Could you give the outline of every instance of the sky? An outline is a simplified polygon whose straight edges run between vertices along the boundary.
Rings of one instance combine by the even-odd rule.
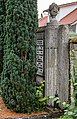
[[[76,2],[76,0],[37,0],[38,4],[38,16],[40,19],[40,16],[43,11],[44,10],[49,8],[49,5],[53,3],[54,2],[59,5],[62,4],[73,2]]]

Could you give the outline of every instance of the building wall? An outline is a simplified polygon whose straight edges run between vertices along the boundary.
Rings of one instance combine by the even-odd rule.
[[[65,16],[71,12],[76,8],[77,8],[77,5],[71,5],[73,6],[69,6],[60,8],[60,10],[57,16],[57,20],[60,21],[60,19],[61,19]]]

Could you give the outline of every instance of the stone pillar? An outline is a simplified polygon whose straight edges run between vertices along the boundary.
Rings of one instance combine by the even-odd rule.
[[[61,103],[65,101],[68,101],[69,91],[69,50],[68,46],[69,38],[68,34],[69,32],[68,27],[65,25],[60,25],[58,29],[58,39],[57,37],[58,42],[57,57],[58,55],[57,60],[57,87],[58,93]]]
[[[69,91],[69,56],[68,43],[69,39],[68,34],[69,33],[68,28],[66,25],[61,25],[57,22],[56,17],[58,13],[59,9],[59,6],[57,4],[53,3],[49,6],[49,9],[47,10],[51,18],[50,23],[49,22],[45,28],[45,95],[48,96],[55,96],[56,90],[60,99],[62,105],[62,102],[67,101],[68,101]],[[47,101],[48,105],[53,105],[52,100],[50,99]]]
[[[51,20],[51,22],[47,24],[45,31],[45,95],[50,96],[54,96],[57,89],[56,87],[57,73],[57,52],[58,42],[57,38],[58,36],[57,35],[59,23],[58,24],[57,20]],[[52,103],[51,99],[47,101],[50,106]]]
[[[51,20],[51,22],[47,24],[45,32],[45,95],[50,96],[55,96],[56,90],[60,99],[61,103],[65,101],[68,101],[69,91],[69,54],[68,43],[69,39],[68,34],[68,27],[64,25],[59,25],[59,23],[55,20]],[[49,105],[53,105],[51,99],[50,99],[47,101]]]

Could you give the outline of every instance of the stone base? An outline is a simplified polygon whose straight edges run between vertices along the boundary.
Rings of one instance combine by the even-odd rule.
[[[51,117],[47,114],[42,114],[38,115],[35,115],[31,116],[21,117],[9,118],[3,118],[6,119],[51,119]]]

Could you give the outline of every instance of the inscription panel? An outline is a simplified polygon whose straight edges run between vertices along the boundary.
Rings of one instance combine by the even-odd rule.
[[[36,35],[37,39],[44,39],[44,32],[41,32],[37,33],[37,37]]]
[[[37,61],[39,61],[43,62],[43,56],[37,55],[36,57]]]
[[[37,33],[36,42],[36,65],[38,69],[37,74],[38,75],[43,76],[44,74],[44,32],[39,32],[41,33]]]
[[[38,46],[43,45],[43,38],[42,40],[38,40],[37,38],[37,44]]]

